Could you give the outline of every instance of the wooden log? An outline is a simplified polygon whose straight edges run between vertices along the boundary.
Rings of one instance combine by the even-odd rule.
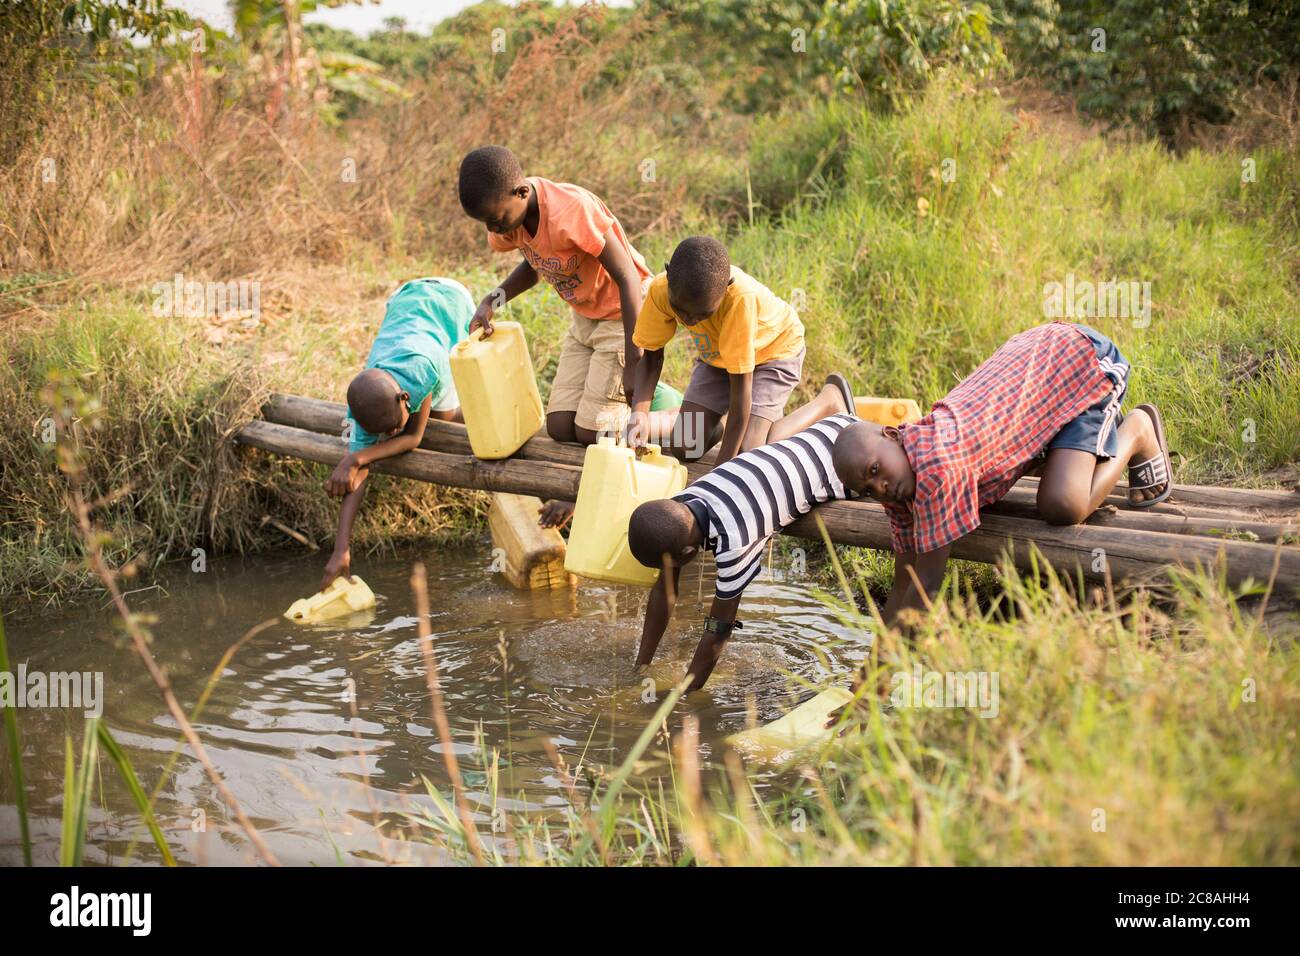
[[[1168,501],[1180,504],[1266,514],[1300,513],[1300,488],[1290,490],[1235,488],[1175,483],[1172,495]],[[1037,492],[1038,478],[1022,478],[1016,487],[1025,487]],[[1117,484],[1115,496],[1123,503],[1126,499],[1127,483],[1122,481]]]
[[[1186,509],[1154,510],[1139,510],[1107,504],[1086,519],[1085,525],[1208,537],[1226,540],[1240,540],[1273,543],[1280,541],[1292,544],[1300,543],[1300,519],[1278,518],[1273,521],[1255,520],[1237,513],[1207,509],[1195,509],[1194,513],[1187,513]],[[1027,490],[1016,488],[994,505],[982,510],[982,514],[998,514],[1014,517],[1041,520],[1036,508],[1035,495]]]
[[[995,564],[1008,554],[1020,569],[1033,568],[1032,549],[1036,548],[1056,570],[1072,575],[1079,571],[1088,580],[1104,580],[1107,573],[1115,580],[1148,575],[1160,565],[1223,570],[1230,585],[1241,586],[1249,580],[1266,585],[1277,562],[1275,593],[1290,597],[1300,590],[1300,549],[1237,541],[1221,541],[1193,536],[1083,525],[1059,527],[1012,517],[983,513],[980,528],[952,544],[952,557]],[[814,540],[822,540],[814,515],[820,516],[833,542],[890,551],[890,521],[882,506],[870,501],[825,503],[787,528],[786,533]]]
[[[1224,504],[1209,506],[1165,502],[1148,509],[1136,510],[1128,507],[1121,484],[1106,503],[1119,509],[1114,514],[1094,516],[1090,524],[1182,534],[1207,534],[1217,537],[1255,534],[1260,540],[1272,542],[1295,532],[1294,526],[1300,523],[1300,497],[1289,492],[1242,489],[1220,489],[1176,484],[1190,498],[1202,501],[1216,497],[1210,493],[1223,492],[1229,496],[1215,500],[1238,502],[1234,508]],[[344,405],[277,393],[264,410],[267,420],[315,431],[339,435],[346,410]],[[554,462],[581,467],[586,449],[580,446],[555,442],[540,431],[515,454],[516,459]],[[421,448],[453,454],[471,454],[465,427],[453,423],[429,421]],[[1001,501],[984,510],[989,513],[1021,517],[1035,517],[1033,502],[1037,493],[1037,478],[1025,478]],[[1276,526],[1261,515],[1269,511],[1285,511],[1278,503],[1293,501],[1293,514]],[[710,471],[713,455],[687,465],[689,478],[693,481]],[[1167,516],[1175,521],[1150,520],[1156,516]],[[1271,503],[1268,509],[1259,507],[1260,502]],[[1176,491],[1175,499],[1183,497]]]
[[[500,491],[572,501],[576,498],[580,469],[571,466],[513,459],[490,461],[477,459],[469,455],[454,455],[417,449],[404,455],[378,462],[372,466],[372,471],[445,485],[487,491]],[[331,465],[336,464],[346,454],[346,445],[341,438],[265,421],[254,421],[245,426],[235,436],[240,443],[272,452]]]
[[[1033,568],[1032,545],[1055,567],[1069,574],[1079,569],[1089,579],[1103,579],[1108,572],[1114,580],[1151,572],[1155,565],[1214,568],[1222,567],[1229,583],[1235,586],[1250,580],[1263,584],[1270,579],[1276,562],[1277,593],[1290,595],[1300,587],[1300,549],[1131,529],[1088,526],[1054,527],[1035,520],[985,513],[981,527],[952,546],[954,557],[994,564],[1008,553],[1019,568]],[[581,470],[570,465],[521,460],[481,461],[470,456],[418,450],[373,465],[377,472],[461,487],[574,500]],[[816,509],[834,542],[886,550],[890,549],[890,522],[881,505],[866,501],[825,503]],[[236,435],[241,443],[278,453],[329,464],[337,463],[346,451],[342,439],[269,422],[252,422]],[[814,518],[809,515],[787,528],[788,533],[818,541],[823,540]]]

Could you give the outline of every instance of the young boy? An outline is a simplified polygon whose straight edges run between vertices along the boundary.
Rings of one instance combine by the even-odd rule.
[[[731,264],[725,246],[710,237],[694,236],[677,245],[663,274],[653,279],[636,324],[633,343],[646,351],[637,367],[633,414],[627,434],[634,448],[645,444],[651,426],[647,414],[663,364],[663,348],[674,336],[679,324],[685,326],[696,344],[697,360],[680,410],[675,440],[664,449],[682,458],[697,458],[721,440],[717,463],[725,463],[741,451],[753,449],[767,442],[774,422],[781,420],[788,397],[800,380],[805,351],[803,326],[794,309],[762,284]],[[725,430],[718,432],[725,415]]]
[[[919,421],[893,428],[862,422],[842,431],[834,451],[834,466],[843,487],[879,500],[890,515],[896,564],[893,586],[881,616],[890,626],[904,609],[922,609],[941,586],[951,544],[980,525],[979,509],[999,500],[1034,464],[1042,464],[1036,505],[1045,522],[1058,525],[1079,524],[1101,505],[1127,467],[1129,474],[1128,496],[1131,507],[1149,507],[1168,497],[1173,485],[1162,421],[1154,405],[1141,404],[1127,418],[1120,413],[1130,365],[1111,341],[1087,326],[1058,322],[1033,328],[1014,336]]]
[[[622,431],[635,366],[641,353],[632,340],[645,289],[651,277],[642,257],[630,244],[619,221],[599,198],[582,187],[525,175],[514,153],[501,146],[484,146],[465,155],[459,170],[459,199],[466,214],[487,226],[490,247],[497,252],[520,251],[524,258],[508,276],[479,303],[469,328],[491,335],[493,313],[544,277],[570,306],[572,321],[563,343],[547,409],[547,432],[553,440],[592,444],[601,431]]]
[[[836,438],[856,421],[852,393],[844,377],[834,373],[814,401],[772,425],[766,435],[772,443],[742,453],[719,465],[672,498],[648,502],[635,509],[629,522],[628,541],[632,553],[643,565],[664,569],[650,594],[636,666],[649,665],[674,609],[681,569],[703,550],[714,552],[717,566],[716,591],[702,637],[688,670],[692,691],[704,685],[731,633],[744,589],[760,572],[762,556],[770,538],[821,502],[845,497],[845,491],[831,463]]]
[[[406,282],[388,299],[382,324],[369,353],[365,369],[353,379],[347,390],[348,413],[344,434],[350,434],[349,452],[336,467],[324,486],[329,495],[343,498],[334,550],[321,581],[321,590],[350,569],[350,533],[364,495],[369,466],[375,461],[399,455],[418,447],[430,417],[446,421],[462,421],[458,398],[450,373],[449,357],[451,349],[466,337],[475,303],[463,285],[448,278],[427,278]]]
[[[469,328],[490,337],[494,312],[536,284],[540,273],[570,306],[572,321],[563,341],[547,407],[546,432],[555,441],[593,444],[601,433],[621,433],[627,419],[634,372],[642,350],[632,343],[633,333],[651,275],[641,255],[631,245],[619,221],[599,198],[582,187],[524,175],[516,156],[504,146],[484,146],[469,152],[460,163],[458,189],[462,208],[472,218],[487,225],[489,246],[497,252],[521,251],[523,259],[509,275],[479,303]],[[552,501],[542,511],[540,522],[544,527],[561,527],[572,517],[573,503]],[[655,424],[666,432],[674,415],[665,408],[670,390],[655,395]]]

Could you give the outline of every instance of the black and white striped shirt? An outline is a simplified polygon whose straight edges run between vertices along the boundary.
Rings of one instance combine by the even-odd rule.
[[[736,598],[760,571],[764,549],[771,536],[812,510],[814,504],[847,497],[832,465],[832,447],[842,430],[859,420],[843,412],[820,421],[789,438],[739,454],[687,487],[673,498],[689,505],[698,517],[707,511],[706,547],[715,554],[717,569],[716,595],[720,599]]]

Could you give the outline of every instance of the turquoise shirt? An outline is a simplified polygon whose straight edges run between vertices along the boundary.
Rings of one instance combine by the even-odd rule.
[[[384,319],[370,351],[365,367],[381,369],[393,376],[401,390],[410,393],[408,408],[412,414],[417,413],[427,396],[432,396],[431,406],[436,407],[452,387],[449,359],[451,349],[466,336],[475,305],[466,288],[451,280],[435,279],[417,279],[405,283],[388,299]],[[380,439],[360,426],[349,411],[347,419],[352,435],[348,448],[352,452],[373,445]]]

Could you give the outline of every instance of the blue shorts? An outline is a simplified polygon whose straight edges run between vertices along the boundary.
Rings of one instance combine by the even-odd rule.
[[[1114,458],[1118,451],[1117,430],[1123,418],[1121,405],[1126,392],[1129,363],[1111,340],[1095,330],[1083,325],[1076,326],[1087,335],[1095,348],[1101,369],[1115,385],[1110,392],[1060,429],[1046,447],[1046,451],[1056,448],[1066,448],[1082,450],[1103,458]]]

